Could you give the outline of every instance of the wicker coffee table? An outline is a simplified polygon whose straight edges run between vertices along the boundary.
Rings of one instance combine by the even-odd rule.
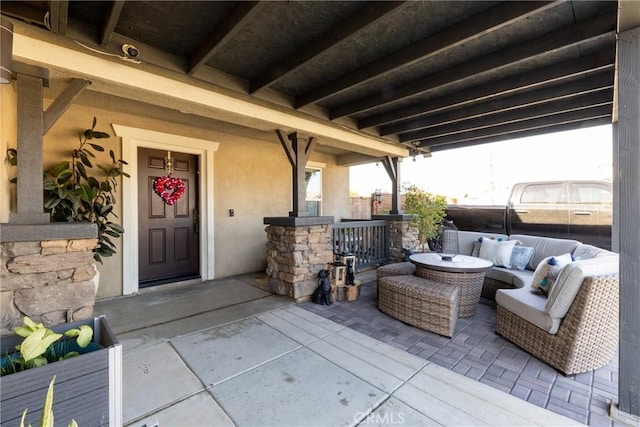
[[[410,256],[410,260],[416,265],[416,276],[438,282],[456,285],[459,286],[460,305],[458,312],[458,317],[469,317],[474,315],[481,295],[485,272],[489,270],[493,265],[490,261],[475,257],[460,255],[455,256],[452,261],[442,261],[439,255],[435,253],[426,253],[422,254],[414,254]]]

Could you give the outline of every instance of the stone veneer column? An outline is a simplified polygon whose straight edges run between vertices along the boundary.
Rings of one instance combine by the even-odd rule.
[[[308,300],[317,286],[317,274],[320,270],[329,268],[329,264],[333,261],[332,231],[333,217],[278,217],[274,218],[264,218],[264,223],[269,225],[265,228],[267,235],[267,268],[266,273],[269,279],[269,285],[272,292],[294,298],[297,302]]]
[[[406,259],[404,249],[414,250],[419,245],[418,233],[417,229],[412,224],[412,215],[406,215],[402,214],[396,215],[373,215],[372,220],[386,220],[389,224],[389,233],[390,249],[389,247],[390,262],[402,262]]]
[[[98,242],[96,238],[74,239],[4,242],[1,243],[0,290],[0,335],[12,332],[15,326],[22,324],[24,316],[28,316],[33,320],[49,326],[88,318],[92,316],[97,288],[93,281],[96,271],[92,251]]]

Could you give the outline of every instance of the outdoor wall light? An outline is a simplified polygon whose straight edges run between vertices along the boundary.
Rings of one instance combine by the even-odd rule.
[[[374,195],[375,200],[378,204],[381,203],[382,199],[382,194],[381,189],[376,189]]]
[[[13,25],[10,20],[2,16],[0,19],[0,84],[8,84],[11,82],[12,74],[12,53],[13,31]]]

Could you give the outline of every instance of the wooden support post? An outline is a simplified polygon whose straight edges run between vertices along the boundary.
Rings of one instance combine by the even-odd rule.
[[[44,224],[49,222],[49,215],[43,212],[43,186],[42,171],[43,159],[42,142],[43,114],[42,109],[43,83],[42,79],[28,75],[17,74],[17,148],[18,152],[17,177],[17,213],[10,213],[10,223],[17,224]]]
[[[403,214],[400,198],[401,194],[401,172],[400,168],[402,159],[398,157],[385,157],[382,162],[392,183],[392,205],[390,214]]]
[[[292,168],[293,192],[293,209],[289,214],[290,217],[305,217],[310,215],[306,207],[306,189],[305,170],[306,164],[315,146],[315,139],[311,137],[307,139],[299,138],[296,132],[291,133],[285,137],[284,133],[280,130],[276,130],[279,139],[286,153]]]
[[[618,411],[631,417],[637,422],[640,418],[640,309],[640,227],[640,150],[640,26],[620,33],[618,38],[617,83],[617,96],[618,119],[614,126],[614,141],[617,170],[613,173],[614,179],[619,178],[619,195],[614,205],[618,211],[619,225],[620,283],[620,323]]]
[[[71,83],[54,101],[44,114],[42,110],[43,101],[43,86],[48,80],[48,71],[35,67],[22,67],[27,73],[17,72],[17,147],[18,153],[17,176],[17,212],[10,214],[9,223],[14,224],[45,224],[50,222],[48,214],[43,211],[43,181],[42,177],[43,163],[43,136],[69,107],[81,92],[91,82],[80,79],[74,79]]]

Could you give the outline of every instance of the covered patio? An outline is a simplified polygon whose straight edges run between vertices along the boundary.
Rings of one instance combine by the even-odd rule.
[[[42,203],[42,171],[62,159],[80,131],[95,118],[112,137],[114,154],[128,162],[124,169],[132,178],[119,181],[116,212],[126,231],[115,255],[99,266],[100,286],[95,293],[98,302],[141,292],[145,286],[172,280],[186,287],[255,271],[266,272],[268,290],[299,302],[309,299],[317,272],[333,259],[332,226],[349,217],[348,166],[381,161],[393,185],[393,205],[388,220],[401,230],[408,221],[400,204],[403,158],[437,151],[607,123],[614,124],[614,250],[620,254],[620,335],[618,400],[613,409],[636,420],[640,415],[640,269],[640,182],[640,111],[639,107],[640,3],[634,1],[466,2],[425,1],[421,2],[157,2],[116,0],[105,2],[73,1],[4,1],[0,4],[3,32],[3,83],[0,88],[2,122],[0,150],[18,149],[17,188],[9,184],[10,167],[0,172],[0,237],[3,248],[2,289],[3,330],[9,330],[26,313],[49,322],[91,315],[94,300],[72,307],[46,307],[25,313],[24,295],[41,296],[55,287],[92,293],[92,284],[78,273],[77,282],[66,272],[38,278],[36,289],[22,289],[8,265],[23,256],[59,255],[60,241],[71,255],[80,240],[87,253],[97,230],[85,224],[50,224]],[[194,193],[167,223],[168,231],[181,216],[189,218],[181,233],[195,243],[188,256],[195,267],[183,276],[145,278],[145,249],[164,241],[172,251],[175,244],[144,222],[168,212],[161,203],[162,214],[139,202],[149,196],[146,149],[160,160],[171,152],[191,157],[197,166],[190,178]],[[321,176],[318,193],[309,198],[307,186],[311,175]],[[147,264],[162,263],[174,252],[161,252]],[[5,64],[8,39],[13,55]],[[401,258],[398,242],[390,257]]]
[[[400,340],[392,341],[384,324],[400,323],[394,327],[405,339],[424,332],[396,321],[375,309],[375,269],[357,275],[365,283],[362,298],[355,302],[341,302],[327,308],[310,303],[294,304],[290,299],[273,295],[258,288],[267,278],[262,274],[249,274],[218,280],[189,289],[181,287],[98,302],[96,311],[114,320],[113,326],[123,345],[123,371],[126,379],[123,392],[123,421],[126,426],[201,425],[230,426],[437,425],[453,426],[486,424],[495,426],[536,425],[582,425],[575,415],[552,406],[544,410],[545,401],[563,401],[562,390],[570,390],[571,378],[559,384],[551,393],[539,391],[553,385],[553,369],[533,364],[522,376],[520,388],[533,368],[542,372],[532,386],[535,390],[530,400],[517,393],[505,393],[504,388],[463,374],[457,369],[403,348]],[[591,409],[589,419],[592,426],[615,426],[604,414],[603,402]],[[459,343],[471,323],[489,321],[474,318],[467,321],[450,345]],[[572,403],[590,387],[581,383]],[[483,343],[475,343],[476,351],[483,351]]]

